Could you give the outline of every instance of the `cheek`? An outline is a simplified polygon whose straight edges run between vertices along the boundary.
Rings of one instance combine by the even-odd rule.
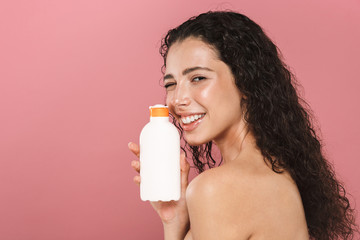
[[[166,97],[166,102],[165,100],[166,106],[168,106],[170,113],[174,113],[174,108],[172,96],[171,94],[167,94]]]
[[[196,95],[197,99],[200,99],[206,102],[210,102],[210,101],[215,99],[217,95],[216,91],[216,87],[213,83],[212,85],[208,85],[200,88],[192,94],[194,94],[194,98]]]
[[[167,106],[173,105],[174,104],[173,99],[174,96],[173,91],[166,91],[165,95],[166,99],[166,102]]]
[[[166,95],[166,105],[169,106],[170,106],[170,102],[171,103],[169,95]]]
[[[198,99],[201,99],[201,102],[206,104],[207,107],[213,109],[209,112],[211,116],[218,118],[219,116],[221,119],[229,114],[237,114],[241,111],[240,102],[240,95],[237,90],[236,86],[228,85],[223,82],[214,82],[214,84],[209,85],[197,92]]]

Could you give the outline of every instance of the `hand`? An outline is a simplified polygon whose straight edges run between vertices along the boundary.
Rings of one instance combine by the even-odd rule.
[[[164,201],[151,202],[152,207],[153,207],[160,217],[164,225],[167,224],[174,224],[179,226],[179,229],[187,228],[189,224],[189,217],[187,209],[186,201],[185,197],[186,189],[188,185],[188,178],[190,166],[185,157],[183,152],[180,157],[181,177],[181,196],[179,200],[177,201],[162,202]],[[138,145],[134,143],[130,142],[128,145],[129,149],[139,158],[140,154],[140,149]],[[140,173],[140,160],[133,160],[131,163],[132,167],[136,170],[137,173]],[[140,187],[140,176],[136,175],[134,178],[134,182]]]

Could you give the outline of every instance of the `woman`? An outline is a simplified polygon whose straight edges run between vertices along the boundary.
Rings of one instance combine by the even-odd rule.
[[[182,196],[179,201],[151,203],[163,222],[165,239],[282,239],[352,239],[356,230],[353,213],[343,187],[336,179],[331,166],[322,155],[320,143],[311,123],[309,115],[301,103],[306,105],[296,94],[294,78],[280,58],[276,47],[258,25],[245,16],[234,12],[208,12],[192,18],[176,28],[169,31],[164,39],[160,51],[164,59],[164,86],[167,92],[166,102],[186,142],[186,147],[192,154],[192,159],[200,174],[188,185],[189,164],[185,161],[185,154],[181,158],[182,182]],[[212,142],[220,149],[223,164],[213,169],[215,162],[211,154]],[[140,148],[134,143],[130,143],[128,148],[138,156]],[[132,166],[139,172],[139,161],[133,161]],[[134,180],[138,185],[141,179],[137,175]],[[206,165],[211,169],[204,171]]]

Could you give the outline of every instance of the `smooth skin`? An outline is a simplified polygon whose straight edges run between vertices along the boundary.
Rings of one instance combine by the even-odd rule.
[[[241,109],[241,102],[244,97],[235,85],[233,76],[228,66],[220,60],[217,53],[211,46],[196,38],[188,38],[172,45],[168,53],[164,83],[167,93],[166,102],[170,111],[182,125],[181,118],[190,114],[206,114],[193,129],[184,132],[184,137],[190,145],[200,145],[212,140],[218,146],[223,158],[222,166],[208,170],[197,176],[189,185],[187,180],[189,167],[183,154],[181,158],[182,180],[182,197],[178,203],[167,203],[161,202],[151,203],[163,221],[165,240],[175,239],[216,240],[220,239],[283,240],[287,239],[298,240],[309,239],[305,217],[300,195],[296,185],[287,171],[279,175],[272,170],[270,164],[266,162],[256,144],[255,139],[242,115],[245,109]],[[134,153],[139,154],[134,143],[128,146]],[[139,168],[138,161],[133,161],[133,167],[137,172]],[[138,184],[140,180],[137,175],[133,180]]]

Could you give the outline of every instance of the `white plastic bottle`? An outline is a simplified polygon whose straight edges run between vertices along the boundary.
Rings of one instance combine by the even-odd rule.
[[[180,137],[177,129],[169,120],[169,111],[167,106],[161,105],[149,106],[150,112],[150,121],[142,130],[140,136],[140,175],[141,179],[140,186],[140,196],[142,201],[164,201],[179,200],[180,198],[181,185],[180,176]]]

